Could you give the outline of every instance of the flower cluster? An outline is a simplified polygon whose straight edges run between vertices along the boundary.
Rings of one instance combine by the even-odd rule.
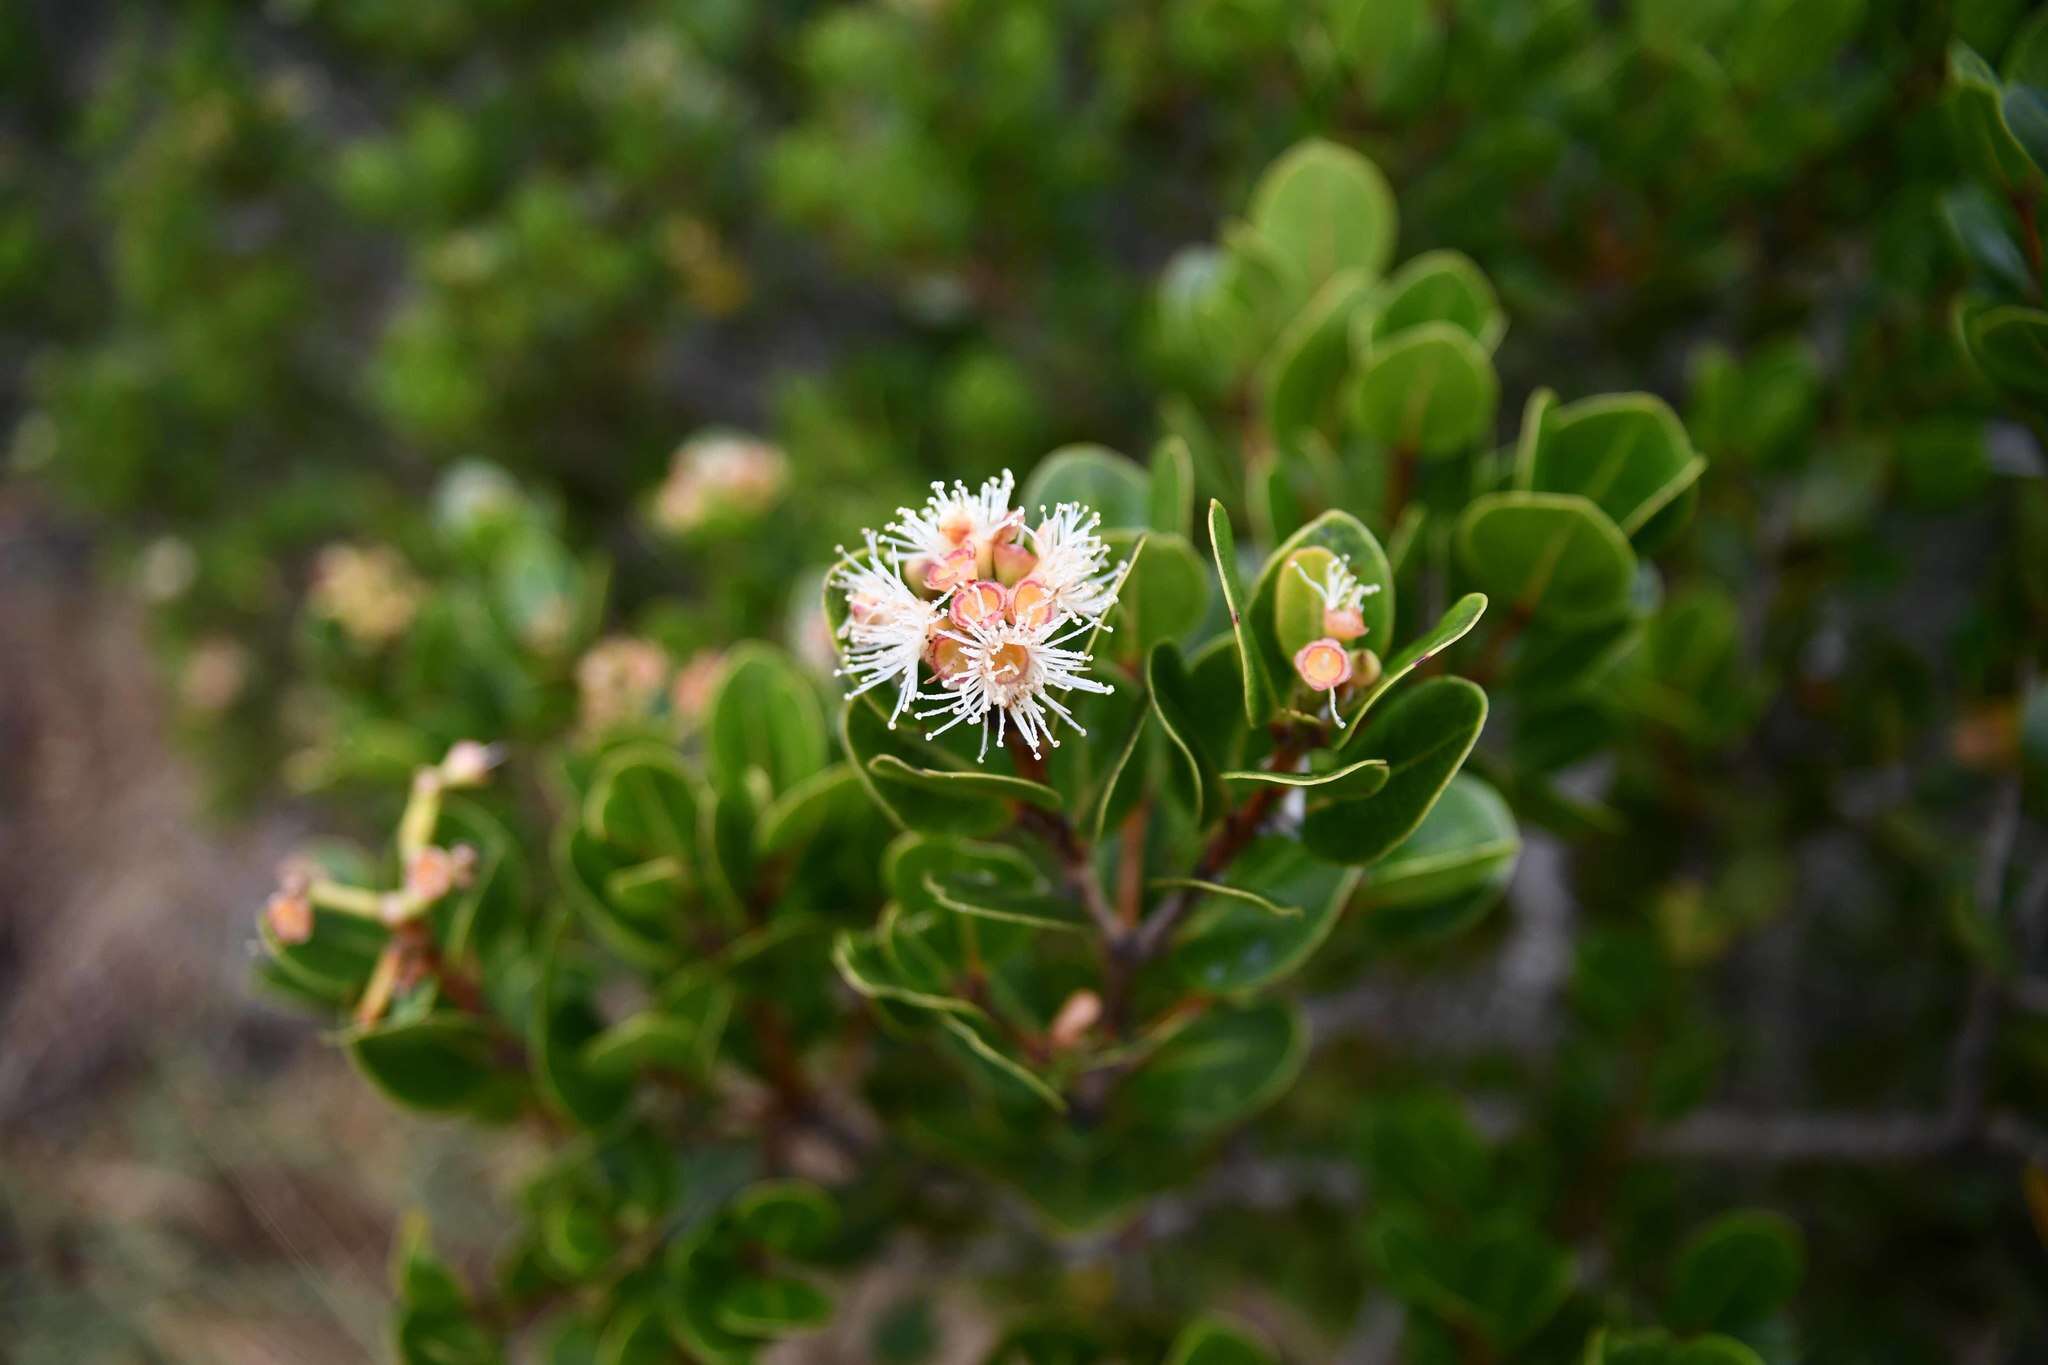
[[[852,696],[883,686],[895,689],[890,725],[921,701],[930,705],[913,713],[920,719],[947,717],[931,738],[965,722],[982,725],[982,758],[992,734],[999,745],[1014,731],[1034,756],[1058,742],[1052,731],[1057,721],[1082,729],[1058,694],[1111,691],[1108,685],[1086,675],[1090,657],[1084,643],[1115,604],[1124,564],[1112,566],[1098,516],[1075,502],[1042,509],[1035,524],[1013,505],[1014,477],[1007,471],[971,492],[964,483],[939,484],[922,509],[903,508],[881,533],[866,532],[864,552],[842,553],[829,581],[845,596],[847,615],[839,630],[843,676],[852,679]]]
[[[1323,636],[1304,645],[1294,656],[1296,675],[1313,691],[1326,694],[1330,719],[1342,729],[1344,723],[1338,709],[1338,694],[1348,685],[1370,686],[1380,676],[1379,658],[1369,649],[1352,650],[1352,644],[1368,631],[1363,615],[1364,598],[1380,591],[1380,584],[1363,585],[1351,570],[1348,558],[1331,558],[1320,581],[1311,576],[1297,557],[1288,565],[1323,602]]]

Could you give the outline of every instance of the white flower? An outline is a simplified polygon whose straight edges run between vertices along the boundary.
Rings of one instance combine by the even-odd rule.
[[[936,480],[924,509],[899,508],[897,516],[883,531],[881,538],[898,564],[909,567],[911,583],[942,595],[960,584],[992,575],[994,546],[1013,537],[1022,514],[1009,506],[1014,487],[1014,476],[1007,470],[985,482],[973,493],[959,480],[949,488]]]
[[[1107,568],[1110,548],[1097,533],[1101,518],[1078,503],[1061,503],[1048,513],[1041,509],[1041,523],[1025,532],[1037,561],[1015,590],[1014,614],[1022,621],[1051,622],[1067,616],[1097,623],[1116,602],[1118,580],[1125,565]]]
[[[895,683],[899,692],[890,716],[891,727],[917,696],[919,681],[918,669],[941,615],[939,606],[916,595],[906,584],[895,564],[883,554],[872,531],[866,534],[867,555],[863,558],[848,556],[841,547],[842,560],[832,571],[830,582],[845,592],[849,613],[836,634],[844,643],[843,662],[837,673],[857,680],[849,696],[856,696],[885,683]]]
[[[937,690],[920,694],[920,699],[940,704],[918,714],[921,719],[945,715],[951,718],[926,736],[932,739],[966,721],[983,725],[980,757],[986,757],[991,728],[999,745],[1013,727],[1034,755],[1041,753],[1041,742],[1057,748],[1052,729],[1056,718],[1086,734],[1065,705],[1052,694],[1078,690],[1108,694],[1113,688],[1085,675],[1091,658],[1085,650],[1066,647],[1066,642],[1095,628],[1085,619],[1062,618],[1037,625],[1003,621],[940,631],[939,638],[958,646]]]
[[[1291,560],[1291,567],[1324,602],[1324,629],[1328,635],[1342,641],[1351,641],[1367,632],[1362,613],[1363,599],[1380,591],[1380,584],[1363,585],[1350,569],[1348,557],[1333,557],[1326,568],[1323,581],[1319,583],[1309,576],[1298,557]]]

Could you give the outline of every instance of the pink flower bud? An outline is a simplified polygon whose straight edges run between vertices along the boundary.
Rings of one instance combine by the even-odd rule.
[[[453,890],[473,881],[477,855],[473,848],[462,846],[453,851],[430,845],[420,850],[409,860],[405,874],[406,895],[417,901],[431,903],[439,900]]]
[[[1093,991],[1077,990],[1068,997],[1056,1015],[1048,1031],[1048,1040],[1056,1050],[1068,1050],[1078,1045],[1086,1034],[1101,1018],[1103,1011],[1102,999]]]
[[[313,909],[310,900],[303,890],[281,889],[269,898],[265,910],[266,923],[279,942],[289,945],[304,943],[310,939],[313,929]]]
[[[1298,676],[1311,690],[1328,693],[1350,681],[1353,675],[1353,660],[1341,641],[1323,637],[1300,648],[1294,658],[1294,666]]]
[[[470,740],[462,740],[452,745],[438,768],[441,781],[447,788],[466,788],[482,786],[491,771],[503,760],[503,747]]]

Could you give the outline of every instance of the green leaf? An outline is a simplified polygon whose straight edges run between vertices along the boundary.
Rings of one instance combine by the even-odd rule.
[[[1972,184],[1954,189],[1941,196],[1940,209],[1949,229],[1970,265],[2011,293],[2021,295],[2031,292],[2034,277],[2015,235],[2016,224],[2009,221],[2007,213],[1982,186]]]
[[[1570,1292],[1574,1277],[1572,1258],[1533,1228],[1512,1221],[1498,1222],[1470,1234],[1454,1235],[1429,1230],[1404,1216],[1383,1217],[1372,1238],[1374,1251],[1397,1295],[1451,1322],[1477,1332],[1497,1350],[1509,1350],[1528,1340],[1555,1314]]]
[[[497,1058],[497,1037],[487,1023],[473,1016],[437,1012],[416,1020],[381,1024],[354,1030],[342,1036],[343,1044],[359,1072],[397,1105],[430,1113],[452,1113],[473,1109],[494,1099],[503,1089]]]
[[[664,1324],[651,1307],[645,1303],[629,1301],[617,1307],[611,1314],[600,1336],[595,1365],[668,1365],[673,1358],[673,1345],[664,1329]]]
[[[1351,319],[1370,293],[1367,278],[1358,270],[1343,270],[1323,284],[1276,342],[1263,370],[1263,399],[1267,429],[1284,448],[1305,431],[1333,431],[1338,396],[1352,365]]]
[[[1278,772],[1261,769],[1228,771],[1219,775],[1225,785],[1247,787],[1272,786],[1305,791],[1313,799],[1361,799],[1376,794],[1388,781],[1391,772],[1384,759],[1363,759],[1354,762],[1307,772]]]
[[[1144,468],[1120,453],[1099,445],[1075,444],[1055,450],[1042,459],[1025,484],[1016,504],[1034,517],[1041,506],[1049,508],[1063,502],[1078,502],[1101,515],[1103,530],[1143,531],[1150,523],[1151,482]]]
[[[1269,678],[1293,680],[1292,653],[1281,646],[1278,623],[1278,599],[1282,576],[1293,575],[1289,562],[1302,550],[1319,549],[1348,560],[1350,569],[1363,586],[1380,588],[1364,598],[1361,611],[1367,632],[1357,644],[1373,648],[1390,637],[1395,616],[1393,575],[1377,539],[1350,513],[1334,510],[1325,512],[1281,544],[1268,559],[1252,589],[1248,617],[1252,640]],[[1268,716],[1254,717],[1253,725],[1263,725]]]
[[[582,807],[585,828],[595,837],[641,860],[667,856],[687,867],[696,860],[696,838],[701,784],[672,747],[640,740],[618,746],[605,754],[590,782]]]
[[[1169,533],[1152,532],[1137,537],[1125,532],[1104,536],[1115,555],[1130,560],[1129,571],[1119,586],[1117,604],[1106,620],[1113,632],[1112,641],[1119,659],[1142,658],[1158,641],[1179,639],[1200,623],[1208,608],[1208,578],[1198,554],[1183,537]]]
[[[1364,730],[1359,722],[1383,696],[1424,662],[1463,638],[1480,621],[1489,603],[1484,593],[1468,593],[1452,606],[1431,630],[1416,638],[1383,663],[1381,676],[1350,709],[1346,720],[1347,730],[1337,745],[1339,753],[1348,750]]]
[[[1019,885],[1005,878],[990,877],[976,871],[954,871],[947,874],[927,873],[924,891],[944,909],[959,914],[1053,930],[1087,932],[1092,924],[1083,909],[1069,898],[1053,893],[1040,881]]]
[[[1212,552],[1239,657],[1243,685],[1244,709],[1248,726],[1262,726],[1272,714],[1277,704],[1265,652],[1256,645],[1248,616],[1249,600],[1240,578],[1234,538],[1224,504],[1212,498],[1207,517]]]
[[[1636,561],[1626,537],[1595,504],[1577,495],[1516,492],[1484,495],[1470,502],[1457,527],[1456,542],[1460,559],[1476,584],[1494,600],[1509,602],[1515,611],[1540,620],[1591,623],[1625,611],[1635,581]]]
[[[2048,403],[2048,311],[2016,305],[1997,305],[1970,311],[1964,320],[1964,337],[1971,358],[1989,380],[2000,387],[2040,404]]]
[[[1949,89],[1947,105],[1952,135],[1959,155],[1972,176],[2004,193],[2023,190],[2040,175],[2006,123],[2001,82],[1981,57],[1960,41],[1949,46]]]
[[[1277,1365],[1277,1357],[1248,1326],[1211,1314],[1188,1325],[1176,1339],[1167,1359],[1167,1365]]]
[[[896,755],[884,753],[867,760],[867,770],[880,782],[907,785],[951,801],[966,797],[980,797],[1011,801],[1053,811],[1062,809],[1063,803],[1059,793],[1049,786],[1014,776],[984,771],[931,770],[914,767]]]
[[[1739,1330],[1753,1327],[1783,1307],[1797,1290],[1803,1276],[1804,1256],[1799,1229],[1780,1214],[1752,1209],[1723,1215],[1699,1230],[1682,1246],[1675,1264],[1666,1315],[1675,1325],[1692,1330],[1712,1329]]]
[[[1486,350],[1465,331],[1449,322],[1423,322],[1374,345],[1363,364],[1352,400],[1351,418],[1355,429],[1395,450],[1413,450],[1425,457],[1443,457],[1474,446],[1492,431],[1498,399],[1498,381]]]
[[[741,784],[747,771],[758,769],[767,775],[771,792],[782,793],[824,768],[829,756],[825,729],[816,696],[806,679],[780,651],[757,643],[743,643],[732,650],[721,685],[709,707],[706,736],[714,783],[724,790]]]
[[[1539,415],[1535,441],[1518,449],[1517,487],[1539,493],[1576,494],[1595,503],[1624,534],[1634,535],[1697,480],[1706,462],[1693,451],[1688,434],[1668,405],[1651,394],[1604,395],[1548,410]]]
[[[881,937],[874,932],[858,933],[843,931],[834,941],[832,960],[840,975],[855,992],[870,999],[889,1002],[919,1010],[962,1012],[975,1012],[977,1007],[964,999],[923,988],[910,980],[888,951]]]
[[[731,986],[708,979],[687,990],[666,994],[660,1006],[635,1013],[597,1035],[584,1047],[580,1060],[585,1071],[602,1078],[628,1076],[645,1068],[702,1076],[709,1070],[735,997]]]
[[[858,777],[872,798],[900,828],[983,836],[1006,826],[1014,816],[1007,802],[984,794],[963,792],[949,795],[920,786],[878,780],[868,767],[874,759],[886,755],[896,757],[909,767],[927,772],[967,772],[980,771],[909,729],[891,729],[882,713],[865,697],[849,698],[842,709],[841,738]]]
[[[1421,824],[1475,744],[1488,712],[1485,693],[1467,680],[1439,676],[1423,681],[1376,715],[1357,745],[1365,754],[1386,760],[1391,776],[1377,795],[1362,801],[1338,801],[1308,810],[1302,828],[1303,843],[1320,857],[1355,866],[1371,865],[1402,844]]]
[[[608,949],[636,965],[658,969],[672,963],[680,950],[675,936],[682,922],[681,897],[664,904],[653,904],[652,897],[661,886],[658,875],[678,873],[674,860],[659,860],[653,864],[628,864],[616,850],[592,836],[580,823],[569,821],[558,827],[551,848],[557,881],[582,920]],[[639,877],[625,876],[634,865],[641,869]],[[615,891],[628,893],[625,899],[614,899]]]
[[[1220,801],[1219,783],[1214,764],[1198,737],[1197,711],[1191,682],[1179,650],[1170,642],[1159,642],[1148,656],[1146,679],[1153,709],[1169,747],[1174,795],[1190,811],[1197,827],[1205,824],[1209,813]]]
[[[1408,945],[1463,930],[1498,899],[1510,880],[1520,851],[1519,831],[1511,811],[1491,785],[1463,772],[1456,774],[1414,833],[1374,866],[1361,889],[1359,909],[1370,912],[1367,921],[1378,941]]]
[[[265,915],[258,918],[258,933],[274,969],[314,1000],[337,1006],[351,1005],[363,994],[378,958],[389,939],[389,931],[375,919],[315,907],[311,936],[301,942],[288,944],[277,938]]]
[[[733,1202],[732,1213],[743,1236],[789,1256],[812,1257],[825,1249],[839,1228],[838,1206],[823,1190],[805,1180],[779,1179],[756,1183],[740,1193]]]
[[[1357,269],[1368,281],[1380,277],[1394,252],[1397,223],[1395,200],[1383,175],[1373,163],[1347,148],[1319,139],[1298,144],[1267,169],[1254,190],[1248,215],[1251,228],[1270,250],[1297,298],[1304,298],[1343,269]]]
[[[2043,89],[2022,85],[2007,88],[2002,99],[2001,111],[2008,130],[2032,163],[2037,175],[2048,174],[2048,95]]]
[[[1155,446],[1150,464],[1149,530],[1187,538],[1192,534],[1195,477],[1192,453],[1185,438],[1178,435],[1168,435]]]
[[[993,1025],[977,1012],[941,1014],[939,1021],[944,1033],[956,1043],[960,1055],[981,1068],[983,1073],[1001,1087],[1039,1100],[1056,1112],[1065,1113],[1067,1104],[1063,1096],[1030,1067],[1010,1053],[1006,1044],[997,1038]]]
[[[1357,884],[1357,872],[1315,860],[1293,839],[1273,837],[1255,841],[1236,860],[1227,876],[1231,894],[1203,896],[1185,923],[1167,960],[1181,979],[1204,992],[1236,995],[1268,986],[1298,970],[1327,937]]]
[[[866,801],[865,792],[857,774],[847,764],[834,764],[775,797],[761,814],[756,833],[761,853],[770,857],[797,850],[838,819],[849,817],[855,804]]]
[[[719,1295],[714,1318],[721,1327],[736,1334],[761,1337],[780,1337],[815,1330],[831,1321],[833,1306],[829,1295],[805,1281],[789,1277],[745,1277]]]
[[[533,1066],[541,1090],[562,1112],[587,1128],[604,1128],[623,1113],[631,1097],[631,1078],[591,1070],[584,1062],[584,1051],[604,1030],[603,1022],[586,996],[574,986],[563,966],[563,944],[568,920],[559,918],[544,950],[543,967],[533,1003]]]
[[[1120,1098],[1148,1123],[1190,1136],[1212,1133],[1238,1122],[1274,1101],[1294,1082],[1306,1055],[1307,1033],[1296,1005],[1272,1000],[1247,1006],[1217,1005],[1168,1039],[1124,1084]]]
[[[1456,251],[1436,250],[1414,257],[1379,286],[1370,304],[1366,338],[1373,343],[1381,343],[1413,327],[1433,322],[1457,326],[1491,355],[1505,333],[1508,321],[1489,280],[1473,261]]]

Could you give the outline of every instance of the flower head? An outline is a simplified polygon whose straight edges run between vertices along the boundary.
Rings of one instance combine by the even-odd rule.
[[[940,637],[958,645],[958,663],[937,689],[920,694],[921,699],[939,704],[918,714],[920,718],[951,717],[927,736],[932,738],[966,721],[983,726],[980,758],[986,755],[991,727],[999,745],[1013,728],[1034,755],[1040,754],[1042,744],[1058,747],[1052,732],[1056,718],[1085,733],[1065,704],[1053,694],[1078,690],[1108,694],[1113,688],[1086,675],[1090,657],[1087,651],[1068,647],[1066,642],[1094,628],[1090,621],[1062,618],[1038,625],[1003,620],[940,632]]]
[[[1097,532],[1100,518],[1077,503],[1060,504],[1032,527],[1010,502],[1015,481],[1007,471],[970,492],[965,484],[935,485],[923,510],[903,509],[882,533],[866,533],[866,555],[846,555],[827,581],[846,598],[847,615],[839,630],[842,675],[853,679],[851,696],[887,684],[897,692],[891,725],[917,700],[930,704],[918,718],[946,717],[933,736],[970,721],[983,727],[982,757],[992,733],[999,744],[1014,731],[1035,756],[1048,744],[1059,721],[1079,728],[1062,697],[1072,691],[1109,692],[1112,688],[1087,676],[1090,654],[1073,642],[1092,635],[1116,601],[1119,568],[1108,569],[1109,549]]]
[[[894,563],[883,552],[873,531],[866,534],[866,556],[843,555],[827,581],[845,594],[848,613],[837,633],[843,645],[839,675],[855,679],[850,695],[855,697],[879,685],[894,684],[898,696],[890,714],[891,727],[917,697],[919,669],[942,615],[938,605],[913,593]]]
[[[1350,568],[1348,557],[1332,557],[1320,583],[1311,577],[1297,557],[1291,561],[1292,568],[1324,603],[1323,626],[1326,635],[1348,642],[1365,634],[1367,629],[1362,612],[1364,599],[1380,591],[1380,584],[1362,584]]]

